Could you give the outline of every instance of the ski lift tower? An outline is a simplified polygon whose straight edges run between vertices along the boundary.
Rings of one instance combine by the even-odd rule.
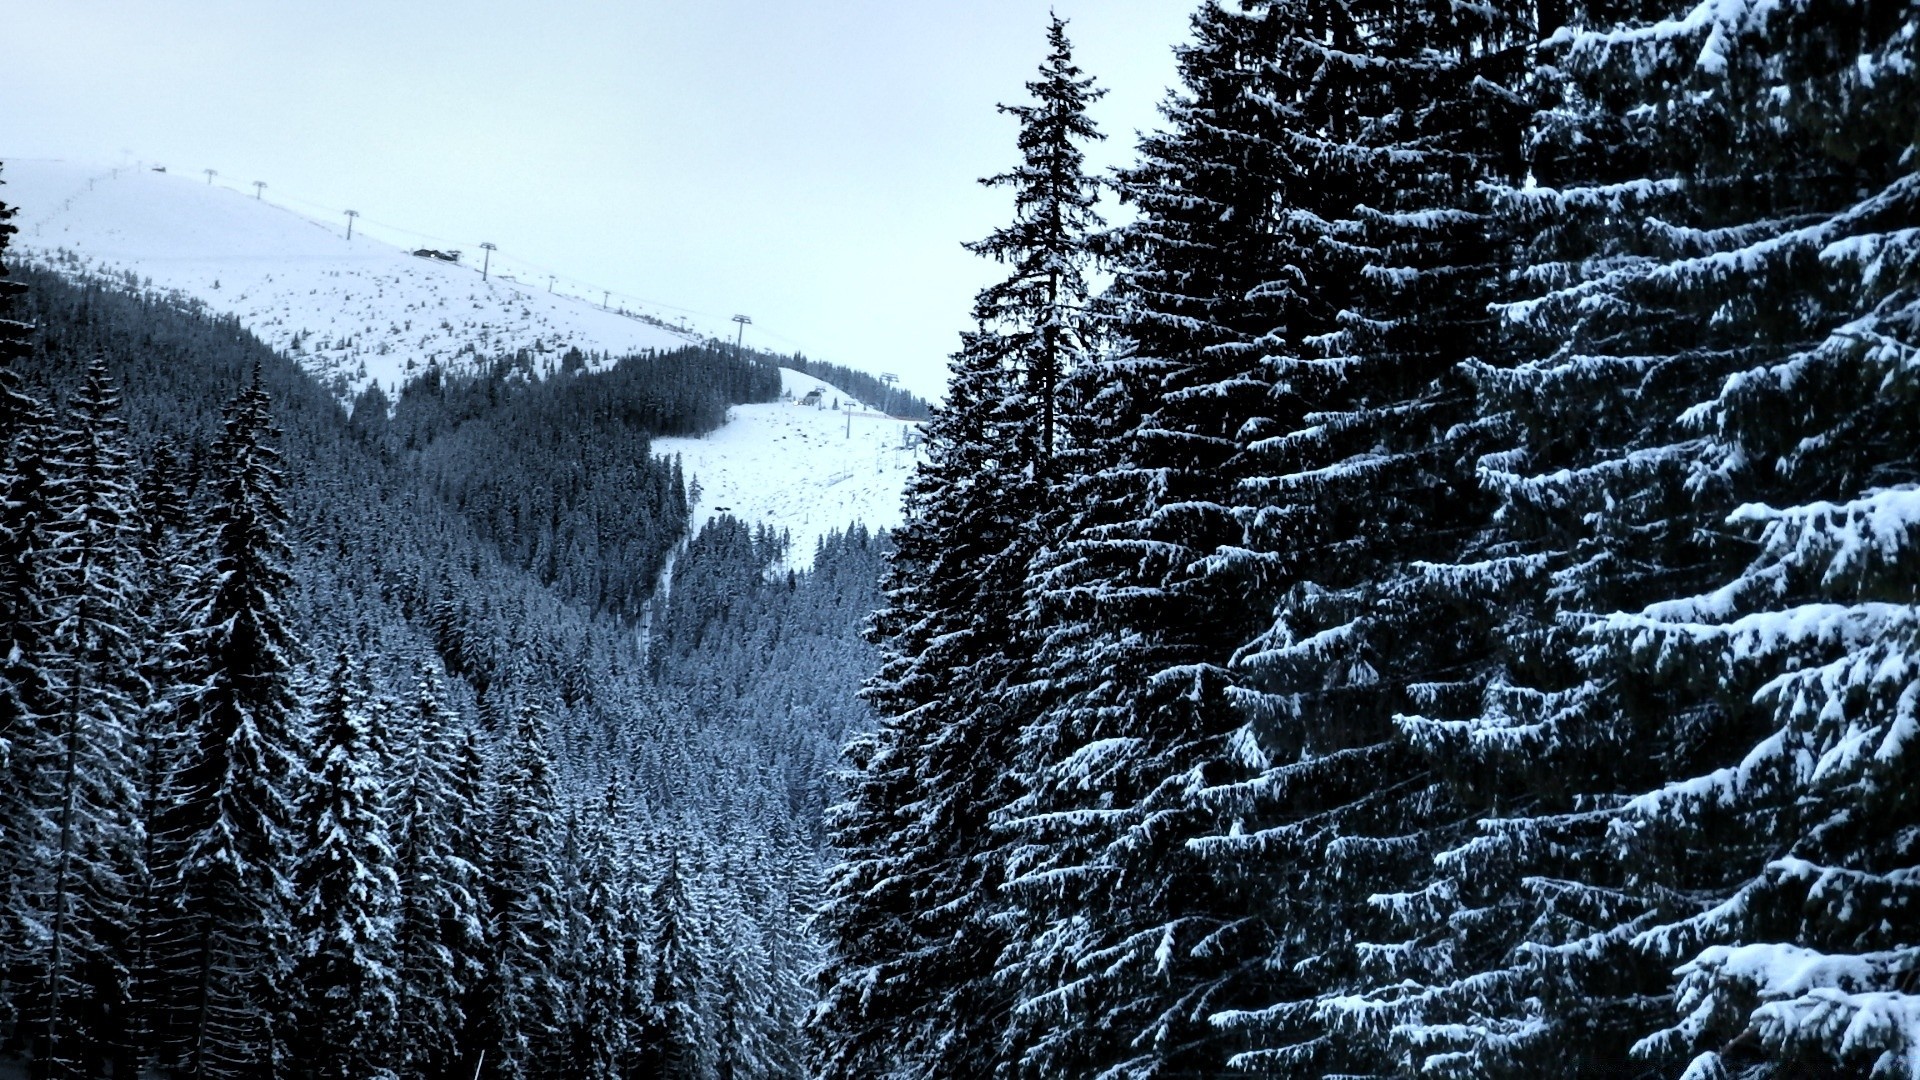
[[[731,318],[738,326],[736,341],[736,359],[741,354],[745,327],[751,324],[751,318],[742,314],[735,314]]]
[[[899,375],[889,372],[883,372],[880,376],[881,381],[886,385],[886,391],[882,406],[882,413],[891,416],[891,396],[894,386],[899,380]]]

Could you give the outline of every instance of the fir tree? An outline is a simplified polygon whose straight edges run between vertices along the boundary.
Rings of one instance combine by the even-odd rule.
[[[1009,767],[1019,723],[1006,690],[1031,652],[1031,636],[1020,625],[1019,588],[1039,535],[1063,377],[1076,367],[1090,337],[1082,307],[1095,186],[1084,174],[1081,142],[1098,137],[1084,109],[1100,95],[1072,61],[1063,21],[1049,25],[1049,51],[1027,105],[1003,107],[1020,121],[1021,166],[982,183],[1014,189],[1015,222],[969,248],[1011,266],[1011,276],[976,297],[977,329],[963,336],[945,402],[924,429],[927,458],[908,485],[906,525],[898,531],[887,579],[887,607],[876,617],[873,635],[886,651],[883,667],[863,693],[883,718],[880,732],[849,749],[857,773],[850,799],[835,812],[835,843],[848,854],[830,885],[825,925],[834,943],[817,1020],[825,1072],[832,1076],[867,1076],[887,1061],[907,1061],[932,1076],[991,1076],[1001,1059],[1008,1000],[996,968],[1010,939],[1000,891],[1004,861],[989,815],[1015,797]]]
[[[1691,658],[1645,621],[1708,622],[1737,613],[1735,593],[1713,594],[1753,558],[1752,537],[1722,525],[1740,503],[1787,494],[1763,463],[1713,445],[1700,408],[1744,371],[1774,369],[1859,316],[1859,299],[1822,269],[1822,249],[1879,227],[1853,211],[1861,192],[1896,193],[1907,172],[1878,138],[1791,119],[1832,106],[1858,55],[1875,55],[1874,18],[1838,18],[1846,62],[1818,26],[1845,10],[1778,18],[1741,6],[1674,19],[1666,5],[1573,5],[1569,27],[1549,37],[1539,70],[1548,99],[1536,117],[1530,180],[1504,193],[1507,213],[1530,241],[1522,281],[1534,295],[1503,309],[1512,338],[1531,360],[1512,369],[1470,368],[1500,439],[1481,472],[1500,502],[1497,559],[1453,570],[1501,606],[1510,647],[1475,716],[1408,721],[1408,730],[1461,777],[1487,811],[1478,834],[1445,854],[1425,900],[1464,945],[1415,1039],[1430,1071],[1480,1077],[1686,1069],[1693,1035],[1641,1041],[1664,1023],[1673,976],[1693,937],[1788,840],[1721,806],[1703,777],[1724,776],[1771,734],[1744,672]],[[1886,84],[1851,97],[1863,114],[1906,115],[1912,97]],[[1684,828],[1651,809],[1679,790],[1703,794]],[[1724,1011],[1705,1028],[1738,1022]]]
[[[36,990],[36,1063],[50,1075],[87,1074],[104,1068],[111,1052],[119,1068],[131,1068],[131,1046],[123,1039],[131,989],[127,959],[135,932],[130,879],[139,869],[139,804],[131,753],[144,694],[137,671],[142,628],[137,617],[134,494],[117,393],[101,361],[95,358],[72,405],[71,427],[58,438],[48,486],[50,511],[36,575],[49,603],[45,634],[48,704],[33,757],[40,862],[33,872],[32,918],[44,935],[36,943],[43,978]]]
[[[390,804],[397,896],[394,936],[400,1057],[413,1070],[428,1074],[450,1071],[466,1026],[465,1006],[485,957],[477,870],[472,860],[479,844],[480,774],[461,775],[465,725],[443,700],[444,689],[436,671],[430,665],[420,673],[413,703],[403,720],[409,748],[398,757]]]
[[[509,740],[502,747],[488,829],[485,887],[488,895],[492,995],[490,1023],[496,1053],[488,1055],[488,1075],[511,1079],[536,1074],[547,1057],[560,1049],[559,1009],[565,996],[553,970],[567,931],[559,851],[562,840],[554,766],[547,747],[548,714],[534,705],[522,705],[515,714]]]
[[[1074,377],[1075,412],[1051,502],[1063,512],[1026,576],[1027,599],[1044,634],[1029,683],[1030,717],[1019,737],[1018,771],[1024,791],[998,818],[1010,841],[1010,877],[1022,924],[1008,977],[1016,983],[1015,1056],[1024,1075],[1162,1076],[1223,1071],[1234,1044],[1209,1016],[1255,998],[1234,996],[1239,974],[1265,949],[1251,905],[1186,845],[1212,828],[1191,792],[1243,776],[1227,739],[1240,722],[1232,698],[1234,649],[1257,633],[1262,614],[1242,601],[1259,583],[1210,557],[1242,539],[1234,509],[1238,484],[1253,468],[1241,432],[1276,407],[1260,364],[1264,337],[1283,322],[1301,283],[1273,242],[1281,149],[1272,138],[1271,103],[1289,92],[1270,83],[1278,23],[1234,6],[1208,4],[1193,18],[1194,42],[1178,51],[1183,88],[1163,106],[1169,129],[1142,139],[1139,163],[1120,174],[1119,189],[1138,217],[1102,239],[1117,278],[1106,304],[1118,343]]]
[[[1273,244],[1288,273],[1264,290],[1289,299],[1286,317],[1262,343],[1264,374],[1292,406],[1241,432],[1253,461],[1235,496],[1245,541],[1215,556],[1264,588],[1242,602],[1275,618],[1234,656],[1244,725],[1232,739],[1255,775],[1196,794],[1218,830],[1195,849],[1252,896],[1273,947],[1259,979],[1262,1007],[1216,1018],[1249,1032],[1255,1047],[1236,1062],[1289,1075],[1367,1073],[1398,1057],[1401,1025],[1424,1018],[1414,987],[1440,953],[1427,933],[1404,941],[1380,897],[1417,888],[1429,876],[1433,853],[1457,840],[1467,813],[1437,770],[1398,735],[1396,715],[1460,716],[1476,705],[1496,649],[1492,618],[1461,602],[1425,568],[1483,558],[1492,510],[1472,471],[1487,442],[1461,364],[1506,365],[1488,308],[1508,287],[1513,246],[1487,194],[1490,185],[1518,183],[1524,112],[1518,91],[1532,29],[1521,6],[1309,1],[1263,5],[1282,35],[1273,70],[1296,94],[1275,94],[1270,136],[1281,144]],[[1353,1008],[1357,995],[1379,988],[1368,1008]]]
[[[299,1072],[324,1080],[391,1076],[398,1000],[394,950],[395,862],[383,816],[387,795],[379,751],[381,710],[370,708],[356,660],[343,645],[314,714],[314,748],[295,851],[292,973],[299,1020],[292,1037]]]
[[[283,1053],[286,1033],[288,930],[294,816],[306,759],[303,721],[292,685],[294,639],[281,605],[290,586],[279,455],[267,442],[276,434],[257,370],[251,384],[227,406],[225,433],[215,449],[218,491],[208,514],[212,566],[206,594],[196,598],[182,681],[187,686],[175,708],[186,745],[173,784],[175,804],[162,820],[162,866],[173,917],[162,997],[175,1007],[165,1058],[202,1077],[240,1076],[271,1067]]]
[[[639,1032],[639,1074],[669,1080],[710,1080],[714,1075],[714,1058],[708,1006],[711,948],[689,868],[677,850],[669,853],[661,876],[650,893],[653,968],[650,1005]]]

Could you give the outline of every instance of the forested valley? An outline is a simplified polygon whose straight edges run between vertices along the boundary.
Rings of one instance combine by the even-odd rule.
[[[39,1076],[800,1076],[817,943],[807,927],[824,858],[821,821],[842,742],[861,724],[854,692],[872,661],[858,628],[875,605],[885,539],[856,524],[822,543],[809,573],[774,572],[788,540],[722,516],[688,538],[688,478],[649,451],[649,437],[713,429],[731,403],[770,400],[780,392],[772,356],[693,347],[582,372],[581,357],[508,356],[474,372],[427,371],[391,402],[372,390],[348,409],[301,371],[232,324],[116,281],[78,281],[28,268],[6,282],[1,620],[8,642],[0,696],[0,1055]]]

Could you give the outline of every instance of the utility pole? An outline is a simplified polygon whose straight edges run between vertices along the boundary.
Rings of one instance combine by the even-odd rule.
[[[202,170],[207,177],[207,181],[209,186],[212,184],[213,178],[217,175],[217,171],[211,168],[207,168]]]
[[[265,182],[256,180],[252,184],[256,191],[256,200],[259,201],[261,199],[263,190],[267,185]]]
[[[744,330],[752,321],[747,315],[735,314],[731,318],[738,326],[736,341],[736,359],[740,355],[743,343]]]
[[[480,246],[485,254],[483,254],[483,282],[487,280],[488,276],[488,270],[490,266],[490,256],[492,251],[497,250],[496,245],[490,242],[483,242]]]
[[[348,221],[346,239],[350,241],[353,233],[354,220],[359,216],[359,212],[356,210],[349,209],[344,211]]]

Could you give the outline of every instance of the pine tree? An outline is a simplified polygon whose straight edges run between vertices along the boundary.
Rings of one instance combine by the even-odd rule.
[[[276,434],[257,369],[251,384],[227,406],[225,432],[215,449],[218,492],[207,514],[212,563],[207,594],[197,597],[189,632],[176,722],[187,744],[172,786],[176,803],[162,820],[162,878],[171,897],[170,953],[162,960],[168,985],[160,996],[174,1006],[165,1058],[202,1077],[243,1076],[272,1066],[283,1053],[286,1032],[288,924],[294,815],[306,761],[304,725],[292,684],[294,639],[281,605],[290,587],[279,454],[267,443]]]
[[[314,748],[295,851],[292,973],[299,1017],[291,1037],[300,1073],[327,1080],[391,1076],[398,996],[393,920],[398,883],[384,813],[387,796],[380,752],[382,711],[370,707],[356,659],[342,646],[314,714]]]
[[[633,1019],[624,1013],[626,983],[643,979],[643,972],[629,972],[626,966],[630,952],[626,938],[631,929],[624,882],[616,851],[616,833],[626,818],[621,779],[615,777],[610,783],[583,830],[577,915],[584,927],[574,991],[580,1003],[580,1016],[572,1034],[572,1060],[570,1075],[597,1080],[617,1080],[632,1049]]]
[[[710,1080],[715,1075],[708,1004],[711,951],[690,868],[677,850],[669,853],[664,870],[648,896],[652,920],[652,990],[648,1013],[639,1030],[639,1074],[667,1080]]]
[[[1507,290],[1513,244],[1486,193],[1490,185],[1518,183],[1524,113],[1518,91],[1532,29],[1522,6],[1304,0],[1259,6],[1281,36],[1270,72],[1278,87],[1265,135],[1279,144],[1272,258],[1286,273],[1261,291],[1286,304],[1283,320],[1259,343],[1278,409],[1240,432],[1252,462],[1233,497],[1245,540],[1214,557],[1255,584],[1241,605],[1275,614],[1271,625],[1235,652],[1243,724],[1230,740],[1254,772],[1247,780],[1195,792],[1216,830],[1193,847],[1250,896],[1272,946],[1263,969],[1246,977],[1261,1007],[1216,1016],[1254,1042],[1235,1064],[1289,1075],[1367,1074],[1400,1056],[1399,1027],[1422,1016],[1414,986],[1438,952],[1426,933],[1404,939],[1379,897],[1416,888],[1429,876],[1433,853],[1457,840],[1467,814],[1437,769],[1399,736],[1397,715],[1458,716],[1476,705],[1496,648],[1492,619],[1462,604],[1425,568],[1482,558],[1492,510],[1472,471],[1487,444],[1461,364],[1506,365],[1487,307]]]
[[[477,870],[472,860],[479,847],[480,774],[460,775],[466,726],[444,701],[444,688],[433,666],[423,667],[412,704],[403,721],[408,747],[398,758],[390,802],[397,892],[394,944],[398,1006],[398,1045],[408,1069],[428,1075],[451,1071],[467,1021],[465,1009],[485,955]]]
[[[883,719],[880,732],[849,749],[856,768],[850,799],[835,812],[834,840],[847,855],[830,884],[825,926],[834,946],[815,1023],[828,1076],[869,1076],[886,1062],[907,1062],[931,1076],[992,1076],[1002,1056],[1008,989],[995,972],[1009,940],[1000,888],[1005,861],[989,815],[1015,797],[1009,769],[1019,722],[1004,688],[1022,672],[1032,637],[1020,626],[1020,585],[1036,545],[1060,411],[1060,381],[1081,362],[1090,336],[1083,307],[1096,186],[1084,173],[1081,142],[1098,137],[1084,111],[1100,94],[1073,63],[1063,21],[1055,18],[1031,104],[1002,107],[1020,121],[1021,166],[982,182],[1014,191],[1014,222],[969,248],[1012,267],[1011,275],[976,297],[976,329],[963,336],[945,401],[923,430],[928,455],[908,485],[906,525],[897,532],[887,579],[887,607],[876,617],[873,638],[885,648],[884,666],[863,692]]]
[[[496,1052],[488,1054],[487,1074],[505,1079],[536,1075],[547,1057],[561,1048],[558,1009],[565,995],[553,972],[567,932],[559,848],[563,840],[553,764],[547,746],[549,720],[545,711],[529,703],[516,710],[509,741],[502,746],[488,828],[488,854],[485,872],[492,964],[491,1039]]]
[[[1702,422],[1733,375],[1779,366],[1859,316],[1858,301],[1823,265],[1822,250],[1879,226],[1850,209],[1900,189],[1908,171],[1877,136],[1794,119],[1830,106],[1858,59],[1911,31],[1875,40],[1876,16],[1838,18],[1845,46],[1812,31],[1846,9],[1778,17],[1739,5],[1675,18],[1667,5],[1573,5],[1569,27],[1549,37],[1538,71],[1548,98],[1536,119],[1528,182],[1503,195],[1517,229],[1531,235],[1522,282],[1535,294],[1504,309],[1513,340],[1533,358],[1511,370],[1470,368],[1501,446],[1482,460],[1482,475],[1500,502],[1497,559],[1454,570],[1503,606],[1510,649],[1476,716],[1409,722],[1408,731],[1466,781],[1486,810],[1479,834],[1443,855],[1425,900],[1454,932],[1460,961],[1433,995],[1428,1025],[1415,1036],[1430,1072],[1473,1077],[1686,1070],[1694,1041],[1741,1022],[1723,997],[1669,1039],[1641,1040],[1665,1023],[1673,974],[1695,936],[1786,841],[1720,803],[1715,784],[1774,733],[1743,672],[1687,654],[1648,621],[1711,622],[1738,614],[1737,590],[1716,593],[1753,558],[1752,536],[1722,525],[1739,504],[1757,498],[1787,506],[1767,464],[1715,446]],[[1911,93],[1859,83],[1858,108],[1882,119],[1911,111]],[[1647,811],[1669,802],[1660,792],[1701,795],[1684,828]],[[1802,417],[1824,393],[1809,383],[1788,415]],[[1697,1077],[1723,1067],[1702,1058]],[[1715,980],[1699,973],[1688,994]]]
[[[136,797],[135,821],[138,844],[127,878],[133,937],[126,950],[131,993],[125,1027],[128,1041],[140,1048],[141,1058],[150,1060],[159,1043],[169,1007],[163,999],[168,984],[160,965],[167,948],[164,938],[170,923],[162,822],[176,801],[173,782],[181,767],[184,746],[177,707],[187,687],[184,674],[190,668],[186,641],[191,622],[190,597],[204,593],[205,547],[190,520],[183,471],[177,458],[164,443],[153,450],[138,489],[137,564],[141,572],[134,620],[141,629],[138,684],[144,690],[128,755]]]
[[[1699,593],[1612,616],[1592,631],[1587,667],[1620,685],[1645,673],[1681,683],[1727,717],[1735,734],[1629,803],[1611,835],[1621,858],[1670,891],[1634,944],[1663,968],[1679,968],[1671,1024],[1634,1047],[1640,1060],[1693,1077],[1791,1078],[1896,1077],[1920,1070],[1920,918],[1920,800],[1916,799],[1915,705],[1920,668],[1920,442],[1913,423],[1920,386],[1920,252],[1911,226],[1920,210],[1914,119],[1920,114],[1914,11],[1842,1],[1777,13],[1757,7],[1720,10],[1680,33],[1634,25],[1574,40],[1577,69],[1627,58],[1673,74],[1670,98],[1718,100],[1711,128],[1678,106],[1676,118],[1713,137],[1695,145],[1694,188],[1737,193],[1716,206],[1740,214],[1709,239],[1693,235],[1656,279],[1733,335],[1745,370],[1713,383],[1682,422],[1709,435],[1688,463],[1693,491],[1732,490],[1724,528],[1747,541],[1741,564]],[[1697,863],[1714,866],[1713,891],[1698,888]]]
[[[37,862],[35,748],[43,738],[43,715],[51,710],[43,641],[50,605],[37,573],[44,526],[49,517],[47,474],[53,420],[42,398],[26,390],[16,365],[26,352],[29,328],[7,318],[8,310],[0,308],[0,388],[0,837],[0,1021],[17,1019],[19,996],[14,987],[32,984],[30,937],[35,933],[27,918],[31,874]],[[10,305],[20,288],[0,275],[0,305]],[[14,230],[6,220],[12,211],[0,203],[0,246]]]
[[[1242,539],[1234,509],[1238,485],[1252,470],[1241,432],[1276,407],[1260,365],[1264,338],[1286,318],[1299,273],[1274,258],[1280,148],[1271,136],[1276,23],[1234,6],[1208,4],[1193,17],[1194,42],[1178,51],[1183,88],[1163,106],[1169,128],[1142,139],[1139,163],[1120,174],[1119,189],[1138,216],[1101,240],[1112,259],[1116,282],[1105,302],[1118,343],[1072,379],[1075,409],[1051,502],[1063,511],[1025,580],[1028,602],[1045,635],[1025,691],[1031,702],[1016,761],[1023,795],[998,817],[1012,843],[1009,870],[1022,921],[1008,977],[1016,982],[1015,1053],[1022,1075],[1166,1076],[1222,1071],[1233,1049],[1233,1034],[1212,1025],[1211,1014],[1258,999],[1233,990],[1266,947],[1249,904],[1186,845],[1212,827],[1190,792],[1244,776],[1227,739],[1240,723],[1233,698],[1233,651],[1259,631],[1263,614],[1241,601],[1260,584],[1211,556]]]
[[[49,1075],[85,1075],[101,1070],[111,1054],[119,1069],[132,1066],[124,1036],[131,987],[127,959],[135,933],[130,880],[139,865],[139,800],[131,753],[144,694],[137,671],[141,628],[137,618],[134,494],[117,392],[101,360],[94,359],[72,404],[70,426],[56,442],[48,487],[48,514],[35,575],[46,595],[48,624],[44,632],[47,706],[30,760],[40,856],[33,872],[32,920],[42,929],[35,945],[42,977],[35,992],[36,1064]]]

